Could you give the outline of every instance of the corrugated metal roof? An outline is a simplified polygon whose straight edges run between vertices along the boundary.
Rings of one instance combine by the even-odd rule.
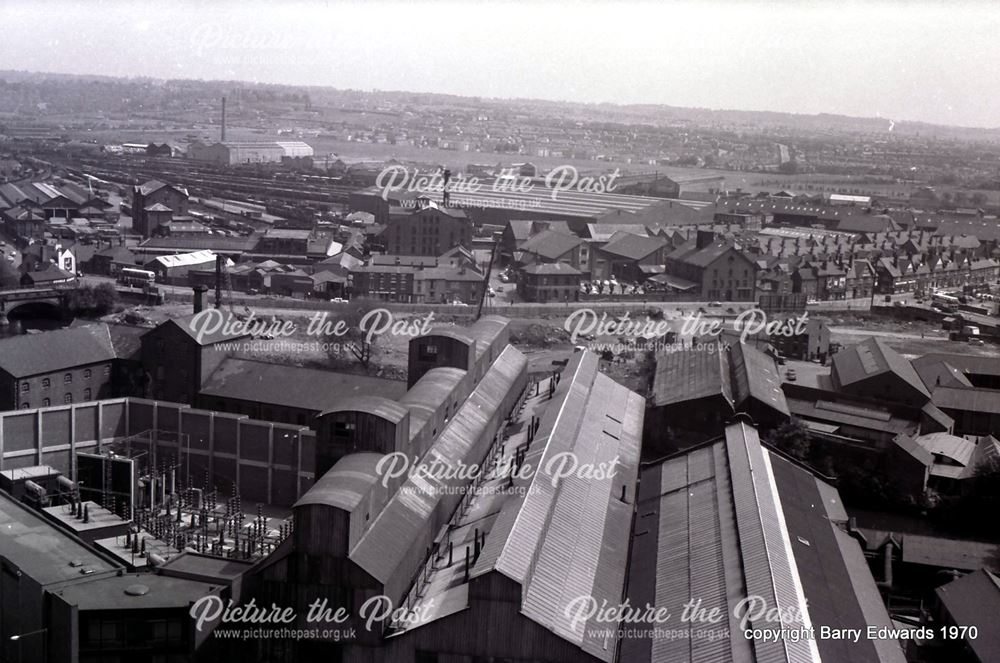
[[[355,411],[367,413],[387,420],[395,424],[400,422],[409,413],[408,409],[391,399],[379,396],[365,395],[367,396],[353,396],[340,400],[332,407],[322,412],[320,416],[338,412]]]
[[[652,405],[656,407],[721,394],[731,405],[733,400],[732,387],[722,344],[720,342],[712,351],[704,350],[684,350],[673,352],[663,352],[658,355],[652,397]]]
[[[751,661],[818,661],[814,643],[748,641],[740,635],[741,627],[733,610],[746,596],[760,596],[769,607],[785,611],[783,622],[753,621],[748,626],[766,628],[802,628],[803,620],[789,617],[790,607],[808,615],[794,559],[767,453],[761,446],[755,429],[741,423],[727,427],[725,438],[672,457],[643,470],[630,569],[628,597],[680,615],[685,604],[695,598],[706,611],[717,607],[728,619],[716,624],[681,624],[679,628],[691,628],[691,637],[655,637],[627,644],[628,660],[712,662]],[[655,567],[655,578],[651,579],[640,569]],[[647,587],[652,582],[652,597]]]
[[[375,453],[357,453],[344,456],[329,470],[295,503],[293,508],[309,505],[324,505],[337,507],[349,511],[353,510],[368,493],[379,477],[377,466],[383,455]]]
[[[423,561],[424,550],[414,550],[419,534],[430,529],[435,532],[444,522],[433,522],[432,515],[443,501],[453,508],[442,508],[444,518],[449,517],[460,496],[445,490],[452,485],[466,485],[461,479],[445,479],[442,486],[416,472],[405,481],[352,551],[349,558],[383,584],[409,579]],[[479,463],[485,450],[477,448],[482,433],[491,417],[527,367],[527,358],[513,346],[508,346],[497,359],[469,397],[424,456],[421,465],[433,462],[445,467],[470,466]]]
[[[151,261],[168,268],[204,264],[216,261],[216,255],[210,250],[203,250],[189,253],[173,255],[159,256]],[[232,265],[232,261],[226,261]]]
[[[476,351],[476,357],[479,358],[485,353],[487,348],[491,347],[505,331],[511,322],[508,318],[494,315],[484,316],[471,326],[467,330],[468,335],[477,342]]]
[[[933,455],[946,457],[964,467],[969,464],[976,447],[974,442],[961,437],[942,432],[920,435],[914,440]]]
[[[460,369],[449,367],[438,367],[428,371],[402,396],[398,399],[399,403],[410,410],[410,421],[409,440],[413,440],[419,433],[427,422],[444,402],[451,396],[455,388],[464,378],[467,372]]]
[[[623,591],[634,497],[631,493],[636,480],[645,400],[597,371],[598,359],[590,352],[577,353],[566,368],[552,401],[542,414],[538,431],[527,450],[525,465],[534,469],[532,476],[515,480],[517,490],[512,491],[488,533],[484,549],[470,575],[474,577],[496,570],[522,584],[522,614],[601,660],[613,661],[617,650],[617,637],[605,640],[596,624],[574,624],[565,612],[566,605],[578,597],[592,596],[599,602],[619,603]],[[550,459],[569,451],[581,466],[609,464],[617,460],[615,475],[608,479],[583,478],[575,475],[562,478],[553,486]],[[626,490],[626,502],[620,501],[623,486]]]

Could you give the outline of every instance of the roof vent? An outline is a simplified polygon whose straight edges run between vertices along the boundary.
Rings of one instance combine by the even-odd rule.
[[[141,596],[146,595],[149,591],[149,587],[145,585],[141,584],[134,584],[129,586],[124,590],[126,595],[133,596]]]

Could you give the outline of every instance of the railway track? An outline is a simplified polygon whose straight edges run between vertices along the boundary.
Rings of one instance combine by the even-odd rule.
[[[350,192],[358,188],[351,185],[323,184],[278,180],[272,177],[244,175],[224,171],[220,169],[189,161],[174,159],[129,159],[118,157],[103,159],[80,159],[72,163],[63,163],[68,171],[80,177],[89,175],[122,185],[130,185],[137,181],[156,179],[185,186],[191,194],[203,197],[227,197],[254,198],[262,202],[272,201],[289,204],[319,207],[346,203]]]

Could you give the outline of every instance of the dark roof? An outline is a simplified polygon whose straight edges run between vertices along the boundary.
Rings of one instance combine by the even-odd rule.
[[[919,371],[922,367],[939,362],[944,362],[967,375],[981,375],[1000,376],[1000,357],[974,355],[970,354],[957,354],[931,353],[913,360],[914,367]]]
[[[0,340],[0,368],[16,378],[25,377],[64,370],[76,367],[113,360],[117,356],[108,325],[100,324],[66,328],[36,334],[22,335]]]
[[[726,357],[721,345],[717,343],[717,349],[713,351],[695,350],[667,351],[658,355],[651,400],[653,406],[663,406],[711,396],[721,395],[728,402],[732,402],[732,390]]]
[[[536,263],[525,267],[523,271],[528,274],[535,275],[581,275],[580,271],[572,266],[561,262],[556,263]]]
[[[632,605],[655,605],[675,615],[695,596],[706,611],[716,608],[725,616],[718,624],[698,624],[683,635],[623,639],[620,659],[629,663],[687,661],[783,661],[818,660],[813,646],[826,661],[905,661],[897,642],[855,644],[788,638],[776,643],[745,639],[733,613],[736,604],[748,596],[758,596],[769,605],[780,605],[791,612],[781,620],[781,628],[799,629],[805,612],[814,628],[866,628],[866,624],[889,627],[890,621],[859,545],[837,526],[847,518],[836,490],[817,480],[813,474],[763,447],[755,429],[742,423],[727,426],[723,437],[643,468],[636,504],[627,595]],[[670,630],[690,628],[678,622]]]
[[[1000,414],[1000,390],[967,388],[941,387],[934,390],[932,397],[935,405],[944,410],[963,411]]]
[[[568,235],[551,230],[545,230],[527,239],[520,247],[520,250],[538,255],[553,260],[557,259],[581,244],[583,240],[573,235]]]
[[[633,260],[640,260],[660,249],[668,244],[667,240],[661,237],[641,236],[622,231],[612,236],[608,243],[601,247],[601,251]]]
[[[139,245],[138,249],[154,249],[160,251],[167,251],[210,250],[220,252],[244,252],[252,250],[259,238],[253,237],[228,237],[215,235],[207,236],[178,236],[156,237],[145,240]]]
[[[937,588],[936,593],[943,606],[950,616],[953,623],[963,626],[973,626],[978,628],[978,637],[965,639],[966,645],[972,650],[978,660],[983,662],[1000,660],[1000,598],[1000,578],[985,569],[981,569]]]
[[[697,238],[692,238],[684,243],[668,255],[668,259],[686,263],[700,267],[706,267],[731,250],[736,251],[749,261],[744,254],[738,250],[733,242],[724,240],[717,240],[702,249],[697,248]]]
[[[117,359],[134,360],[138,359],[141,351],[141,338],[150,329],[143,327],[139,327],[122,324],[109,324],[108,327],[109,332]]]
[[[23,276],[34,284],[69,280],[74,279],[74,275],[60,268],[54,264],[49,264],[43,269],[38,271],[28,272]]]
[[[833,368],[842,387],[860,382],[875,376],[890,372],[894,374],[917,391],[926,396],[930,394],[911,363],[894,350],[886,345],[879,338],[871,337],[862,342],[844,349],[833,356]]]
[[[249,337],[249,334],[232,332],[225,329],[226,325],[206,325],[212,333],[205,333],[203,337],[199,340],[199,335],[200,327],[196,328],[192,323],[196,314],[192,313],[187,315],[170,319],[161,324],[158,328],[169,324],[177,327],[202,346],[211,345],[219,342],[232,340]]]
[[[342,398],[353,396],[375,395],[393,398],[400,396],[405,392],[405,382],[384,379],[361,375],[234,358],[226,358],[201,387],[200,393],[204,395],[297,408],[322,412]]]
[[[78,540],[32,510],[22,505],[7,494],[0,491],[0,531],[4,532],[0,539],[0,555],[8,565],[12,565],[43,586],[59,582],[72,581],[87,577],[81,575],[81,570],[87,569],[96,573],[116,570],[117,566]]]
[[[844,510],[837,491],[817,478],[809,471],[772,452],[770,457],[775,487],[780,498],[783,516],[803,592],[808,602],[809,617],[814,628],[828,626],[835,629],[854,628],[866,632],[868,626],[891,626],[889,618],[861,548],[857,542],[838,526],[836,520]],[[866,663],[870,661],[904,661],[899,643],[890,639],[863,638],[857,642],[827,638],[816,638],[821,659],[843,663]]]
[[[221,589],[221,585],[178,577],[147,573],[135,573],[102,577],[59,589],[60,599],[82,611],[89,610],[129,610],[186,608],[199,599]],[[132,589],[139,585],[147,591],[140,593]]]
[[[735,412],[745,407],[747,399],[752,398],[788,416],[789,410],[784,393],[781,388],[781,379],[773,359],[758,349],[742,342],[731,343],[728,347],[718,339],[714,339],[715,350],[696,349],[664,352],[658,355],[652,397],[653,406],[669,405],[717,395],[723,396]]]
[[[124,246],[116,245],[101,250],[95,253],[95,256],[108,257],[113,261],[120,262],[126,262],[135,263],[135,254],[130,250]]]
[[[928,390],[932,392],[939,387],[963,387],[968,388],[973,386],[964,373],[945,361],[919,362],[915,359],[912,364]]]

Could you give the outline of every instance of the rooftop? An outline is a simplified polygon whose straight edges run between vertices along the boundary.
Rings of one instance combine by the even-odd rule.
[[[326,410],[343,398],[355,396],[377,396],[395,398],[402,396],[406,388],[405,382],[347,373],[235,358],[226,358],[201,387],[200,394],[210,396],[312,410],[319,412]]]
[[[108,576],[64,587],[54,592],[63,600],[81,610],[132,610],[177,608],[186,610],[192,603],[205,596],[221,589],[221,585],[157,574],[140,573]]]
[[[864,640],[856,644],[833,640],[784,638],[771,643],[729,634],[743,633],[733,609],[747,596],[761,596],[766,605],[783,612],[780,622],[755,624],[763,628],[865,628],[869,624],[888,627],[890,621],[859,545],[839,527],[847,519],[837,491],[800,466],[762,447],[755,429],[743,423],[727,426],[724,437],[643,468],[639,487],[637,519],[633,532],[628,597],[633,605],[653,604],[679,616],[685,603],[697,596],[704,610],[718,609],[729,618],[716,625],[698,625],[702,635],[692,632],[689,637],[627,639],[623,642],[621,660],[666,662],[765,661],[904,661],[901,648],[893,641]]]
[[[26,574],[43,586],[61,582],[76,581],[90,574],[116,571],[118,567],[74,537],[37,515],[5,493],[0,493],[0,557]]]
[[[34,376],[92,364],[111,361],[117,356],[108,325],[101,323],[49,331],[38,334],[20,335],[0,340],[0,369],[17,378]]]

